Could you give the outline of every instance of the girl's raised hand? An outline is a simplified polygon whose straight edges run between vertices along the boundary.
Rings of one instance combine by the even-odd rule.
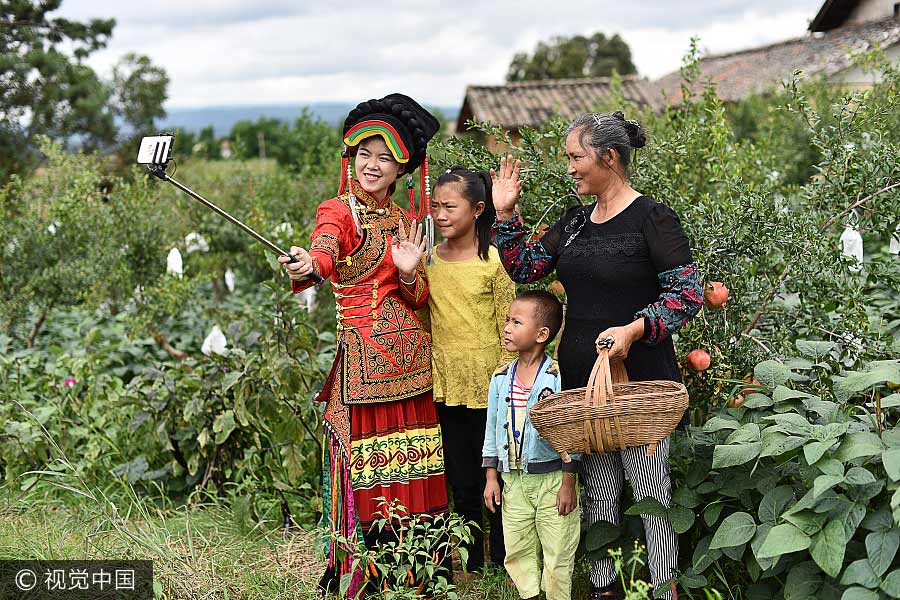
[[[498,216],[502,220],[507,220],[512,217],[522,186],[519,177],[521,162],[510,154],[506,157],[501,157],[498,171],[490,170],[492,181],[492,193],[493,203]]]

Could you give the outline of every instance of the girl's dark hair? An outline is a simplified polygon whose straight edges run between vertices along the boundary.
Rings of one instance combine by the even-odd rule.
[[[593,148],[600,158],[610,149],[614,149],[617,152],[626,175],[630,175],[631,150],[643,147],[646,143],[646,135],[644,129],[638,121],[625,119],[623,112],[617,111],[613,113],[585,113],[574,120],[567,129],[567,134],[579,130],[579,140],[583,148]]]
[[[484,203],[484,210],[476,219],[475,227],[478,244],[478,255],[483,260],[487,260],[491,244],[492,226],[496,220],[496,214],[492,198],[492,181],[489,171],[473,171],[465,167],[456,165],[452,167],[443,173],[437,180],[435,184],[435,189],[449,183],[458,183],[461,194],[473,207],[477,207],[478,203]]]

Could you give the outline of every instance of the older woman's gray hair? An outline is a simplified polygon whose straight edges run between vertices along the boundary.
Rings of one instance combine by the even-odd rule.
[[[643,147],[646,142],[646,136],[643,128],[638,121],[626,120],[622,112],[617,111],[613,113],[585,113],[574,120],[567,129],[567,134],[579,130],[579,140],[582,147],[594,149],[599,157],[604,156],[609,149],[614,149],[619,156],[623,168],[627,174],[631,163],[631,150]]]

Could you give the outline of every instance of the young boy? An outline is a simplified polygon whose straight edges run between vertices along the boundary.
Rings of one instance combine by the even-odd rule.
[[[562,322],[562,306],[552,294],[542,291],[528,291],[518,295],[509,308],[504,334],[506,350],[518,353],[518,359],[495,370],[490,384],[485,441],[482,453],[487,481],[483,499],[491,513],[501,506],[506,553],[504,564],[522,599],[537,598],[541,589],[545,591],[547,600],[569,600],[571,596],[571,579],[580,532],[580,519],[577,511],[576,480],[580,456],[573,453],[571,462],[565,462],[531,425],[528,412],[536,401],[560,390],[560,377],[557,363],[544,353],[545,346],[557,335]],[[539,564],[539,551],[543,556],[543,575]],[[503,478],[502,502],[498,472]]]

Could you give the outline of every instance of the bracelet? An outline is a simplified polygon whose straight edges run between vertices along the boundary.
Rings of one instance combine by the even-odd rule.
[[[402,284],[410,286],[416,283],[417,279],[418,273],[415,273],[413,278],[412,281],[406,282],[408,281],[403,280],[398,273],[398,278],[399,280]]]

